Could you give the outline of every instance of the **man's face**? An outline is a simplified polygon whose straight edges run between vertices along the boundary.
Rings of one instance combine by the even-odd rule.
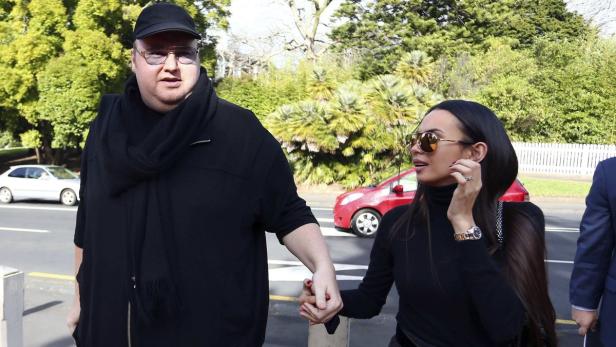
[[[141,40],[135,40],[132,56],[132,69],[136,76],[141,96],[145,104],[153,110],[164,113],[174,108],[183,100],[190,95],[197,82],[200,72],[200,67],[198,59],[192,63],[184,63],[188,61],[180,56],[187,57],[189,53],[197,48],[197,41],[189,35],[179,32],[165,32],[147,37]],[[156,57],[161,58],[167,57],[163,64],[152,64]],[[150,64],[146,60],[144,55],[149,56]]]

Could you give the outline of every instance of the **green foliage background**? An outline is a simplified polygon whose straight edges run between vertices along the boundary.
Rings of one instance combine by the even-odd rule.
[[[0,41],[4,47],[0,54],[0,72],[4,77],[0,81],[0,130],[10,132],[16,140],[20,134],[35,131],[40,135],[39,146],[43,153],[43,162],[61,162],[64,150],[79,147],[90,122],[95,116],[99,100],[104,93],[121,91],[123,82],[130,73],[130,49],[132,45],[132,28],[137,17],[143,7],[155,1],[111,0],[106,1],[88,0],[0,0]],[[227,21],[229,0],[188,1],[178,0],[174,2],[183,6],[194,16],[198,29],[202,32],[215,25],[224,28],[228,25]],[[209,40],[203,48],[204,65],[213,67],[215,41]]]
[[[485,104],[496,112],[513,140],[522,141],[615,144],[616,138],[616,39],[600,38],[595,30],[578,15],[567,11],[564,0],[527,1],[449,0],[345,0],[335,15],[340,20],[330,35],[334,44],[323,58],[282,68],[271,66],[259,75],[224,79],[216,83],[219,96],[252,110],[285,148],[298,180],[311,183],[339,183],[348,187],[374,183],[410,164],[405,147],[409,136],[429,107],[444,99],[459,98],[475,100]],[[61,162],[62,151],[81,148],[101,96],[105,93],[120,92],[129,72],[132,27],[141,9],[150,2],[143,0],[0,0],[0,74],[0,147],[23,145],[38,148],[44,162]],[[226,28],[230,0],[176,0],[194,16],[201,33],[213,27]],[[203,41],[202,63],[212,72],[215,62],[215,40]]]
[[[468,1],[367,1],[347,0],[336,14],[345,21],[332,32],[334,53],[311,66],[305,65],[299,70],[275,70],[249,80],[224,80],[220,94],[239,104],[253,109],[286,149],[298,180],[309,183],[339,183],[346,187],[375,183],[410,164],[404,145],[428,107],[444,99],[458,98],[475,100],[492,108],[502,121],[513,141],[616,144],[616,40],[598,38],[596,31],[578,15],[568,12],[563,1],[553,0],[538,2],[472,0]],[[306,96],[301,100],[293,100],[288,87],[286,83],[269,84],[274,76],[281,81],[297,81],[294,97]],[[357,58],[350,64],[344,64],[350,52]]]

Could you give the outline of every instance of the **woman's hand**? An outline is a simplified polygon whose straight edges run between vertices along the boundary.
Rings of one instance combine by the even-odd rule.
[[[482,186],[481,169],[481,165],[477,162],[467,159],[460,159],[453,163],[450,168],[451,172],[450,175],[456,179],[458,185],[455,190],[447,212],[447,216],[451,223],[456,233],[463,233],[475,225],[473,214],[473,207],[478,196]]]
[[[312,306],[316,305],[316,297],[312,290],[312,281],[309,279],[304,279],[303,284],[302,292],[298,299],[300,306],[300,310],[299,312],[301,316],[309,320],[311,326],[319,323],[312,315],[305,305],[312,305]]]

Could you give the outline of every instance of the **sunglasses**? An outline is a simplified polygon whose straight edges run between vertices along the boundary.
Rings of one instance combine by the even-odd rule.
[[[147,64],[152,65],[164,65],[169,55],[169,54],[173,54],[180,64],[188,65],[189,64],[198,64],[199,55],[198,54],[199,50],[192,47],[171,47],[167,49],[141,50],[136,50],[145,60]]]
[[[410,141],[409,150],[418,143],[420,148],[424,152],[433,152],[437,149],[439,141],[443,141],[462,144],[467,145],[471,145],[474,143],[464,141],[456,140],[443,139],[439,137],[436,133],[429,131],[424,132],[417,132],[412,135]]]

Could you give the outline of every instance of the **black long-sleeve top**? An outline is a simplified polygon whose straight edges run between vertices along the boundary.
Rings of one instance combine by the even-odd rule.
[[[432,187],[427,190],[431,239],[429,237],[426,223],[413,223],[416,230],[412,238],[402,229],[391,237],[394,224],[407,210],[409,206],[402,206],[394,209],[384,216],[371,252],[369,268],[357,290],[341,291],[344,307],[340,314],[353,318],[370,318],[379,314],[394,281],[399,293],[399,310],[397,316],[398,325],[396,334],[403,345],[414,346],[494,346],[505,345],[518,335],[525,321],[525,310],[522,303],[501,272],[500,255],[489,256],[485,238],[478,240],[455,241],[453,228],[448,219],[446,213],[456,185],[437,188]],[[544,219],[541,211],[531,203],[506,204],[505,208],[524,208],[529,215]]]

